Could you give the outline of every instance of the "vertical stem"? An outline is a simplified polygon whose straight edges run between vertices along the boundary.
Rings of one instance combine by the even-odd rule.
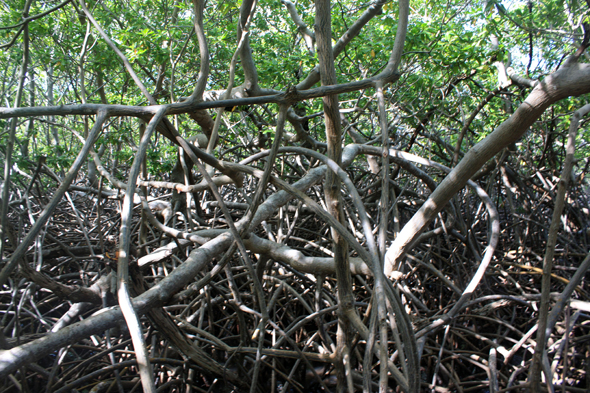
[[[352,283],[348,258],[348,245],[344,238],[332,229],[332,235],[334,246],[334,255],[338,287],[339,315],[337,341],[336,365],[338,377],[338,392],[345,391],[345,380],[349,391],[353,391],[352,377],[349,371],[345,373],[344,366],[349,370],[350,363],[342,361],[349,357],[348,333],[349,324],[345,317],[346,311],[352,309],[353,302]],[[331,13],[329,0],[315,0],[316,10],[315,26],[321,81],[322,85],[333,85],[337,83],[331,42],[332,38],[331,29]],[[341,164],[342,150],[342,133],[338,99],[337,94],[323,97],[323,102],[328,150],[328,157],[339,165]],[[341,203],[340,178],[332,171],[328,171],[325,182],[326,203],[329,213],[345,225],[343,210]]]
[[[129,275],[128,265],[131,234],[131,227],[130,225],[133,207],[133,202],[136,186],[137,179],[143,159],[146,153],[151,135],[160,121],[163,119],[166,112],[166,107],[160,107],[152,118],[145,132],[142,137],[139,148],[131,168],[121,215],[121,228],[119,240],[119,255],[117,268],[118,288],[118,299],[120,307],[130,332],[137,360],[144,392],[151,393],[156,393],[152,370],[142,333],[141,324],[132,304],[128,289]]]
[[[548,323],[551,280],[551,273],[559,226],[561,222],[560,218],[565,204],[565,196],[569,183],[573,164],[575,148],[575,140],[580,118],[590,110],[590,106],[587,105],[573,113],[570,125],[566,150],[566,156],[559,184],[551,223],[543,263],[543,270],[541,300],[535,350],[532,361],[531,368],[529,373],[528,380],[531,385],[530,390],[533,392],[541,391],[541,376],[542,362],[547,340],[547,329]],[[548,379],[547,384],[552,382]]]
[[[141,215],[141,222],[139,234],[139,244],[143,244],[147,243],[148,228],[147,223],[148,219],[146,213],[142,208]],[[147,163],[146,155],[142,158],[141,171],[143,180],[148,180]],[[146,130],[146,126],[145,122],[140,120],[139,131],[140,139],[143,139]],[[139,251],[141,256],[147,255],[148,251],[148,247],[144,245]],[[148,190],[146,186],[142,186],[141,188],[143,195],[147,198],[148,194]]]
[[[241,10],[241,21],[238,27],[238,44],[230,62],[229,69],[229,82],[225,94],[220,98],[227,99],[231,98],[235,79],[235,73],[239,55],[245,53],[249,53],[250,48],[248,47],[246,52],[242,52],[243,47],[247,44],[249,35],[249,30],[256,8],[257,1],[243,2]],[[207,153],[211,154],[217,142],[220,125],[224,108],[217,108],[216,117],[207,148]],[[248,10],[249,14],[245,14],[246,6],[249,6]],[[242,57],[242,62],[246,62],[245,61]]]
[[[54,91],[54,77],[53,58],[47,68],[46,82],[47,84],[47,102],[48,106],[55,106]],[[50,115],[48,120],[52,123],[49,125],[49,129],[46,135],[47,144],[49,147],[52,143],[50,138],[53,138],[53,143],[56,148],[60,145],[58,131],[55,125],[55,116]]]
[[[202,100],[203,93],[205,90],[209,73],[209,52],[203,26],[203,16],[205,0],[193,0],[194,24],[195,32],[198,39],[200,58],[200,68],[194,92],[192,94],[190,99]]]
[[[35,117],[30,117],[28,121],[27,130],[25,134],[25,140],[21,142],[21,154],[24,159],[29,159],[29,148],[30,138],[34,137],[35,129]],[[35,83],[35,69],[32,65],[29,71],[30,78],[29,76],[29,103],[30,107],[35,107],[36,84]]]
[[[389,137],[387,127],[387,119],[383,89],[383,84],[380,79],[377,83],[377,91],[379,114],[379,119],[382,136],[382,154],[381,177],[382,181],[381,188],[380,213],[380,223],[378,241],[380,261],[383,259],[386,251],[386,246],[388,222],[389,198]],[[385,393],[387,389],[388,379],[388,368],[387,364],[388,354],[387,348],[388,336],[386,318],[384,289],[383,286],[383,264],[378,265],[379,272],[376,272],[375,289],[378,319],[380,353],[380,374],[379,391]]]
[[[11,170],[12,166],[12,156],[15,140],[16,127],[18,118],[14,116],[11,121],[8,141],[7,143],[5,156],[4,179],[1,198],[0,227],[0,260],[1,262],[4,249],[4,241],[8,227],[7,220]],[[29,38],[28,23],[25,23],[23,30],[23,61],[20,72],[18,89],[14,105],[17,109],[21,104],[29,60]],[[22,15],[23,19],[28,18],[28,13],[32,0],[28,0],[25,5]]]
[[[388,223],[389,197],[389,160],[388,156],[389,148],[389,138],[387,126],[387,116],[385,108],[385,103],[383,91],[383,83],[380,81],[377,82],[377,91],[380,125],[382,136],[382,147],[383,151],[382,155],[381,176],[382,181],[381,188],[380,215],[380,224],[378,240],[379,250],[381,258],[385,255]]]
[[[242,43],[238,48],[237,51],[240,57],[245,79],[244,83],[244,87],[247,92],[256,95],[260,89],[258,85],[258,77],[255,63],[253,58],[249,40],[249,26],[254,17],[254,13],[256,8],[257,0],[246,0],[242,2],[240,10],[240,18],[238,23],[237,40]]]
[[[251,224],[251,220],[254,216],[261,202],[262,196],[267,187],[272,171],[277,153],[282,141],[282,137],[288,110],[290,106],[288,105],[281,105],[279,111],[275,132],[275,136],[272,147],[265,166],[263,175],[259,182],[259,183],[249,209],[245,217]],[[252,230],[251,225],[245,231],[247,232]]]

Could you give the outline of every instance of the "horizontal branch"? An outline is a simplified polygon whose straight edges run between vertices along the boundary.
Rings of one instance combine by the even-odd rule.
[[[268,255],[274,260],[282,262],[303,273],[330,275],[334,275],[336,272],[334,258],[328,257],[317,257],[307,256],[300,251],[292,248],[285,245],[261,238],[251,233],[248,239],[244,239],[245,246],[251,251],[255,253]],[[361,258],[350,257],[349,259],[351,274],[373,275],[370,269]]]
[[[254,97],[250,97],[215,101],[199,102],[186,101],[167,105],[167,115],[190,113],[198,110],[215,108],[265,104],[269,103],[286,104],[291,104],[301,101],[336,94],[341,94],[375,87],[376,78],[369,78],[344,84],[327,86],[301,91],[291,88],[284,92],[278,94]],[[40,116],[92,115],[96,114],[101,109],[108,110],[110,116],[125,116],[140,117],[151,116],[163,105],[143,106],[110,105],[106,104],[78,104],[76,105],[65,105],[48,107],[0,108],[0,119],[17,117]],[[382,78],[387,83],[391,83],[399,79],[400,74],[393,72]]]

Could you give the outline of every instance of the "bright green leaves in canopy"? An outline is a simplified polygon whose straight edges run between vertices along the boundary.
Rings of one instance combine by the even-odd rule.
[[[581,37],[580,22],[587,17],[585,1],[567,3],[562,0],[547,0],[539,2],[489,0],[479,2],[419,0],[411,2],[411,12],[401,67],[402,76],[399,82],[389,88],[390,102],[403,115],[408,129],[416,127],[428,116],[428,132],[438,133],[452,143],[465,119],[488,93],[497,87],[497,72],[493,62],[512,60],[512,66],[521,73],[536,79],[554,70]],[[191,95],[201,65],[198,42],[194,33],[192,1],[178,0],[139,1],[135,0],[86,0],[87,5],[99,24],[128,58],[142,82],[161,104]],[[53,81],[54,105],[80,103],[81,66],[84,70],[86,102],[144,105],[147,101],[133,82],[121,62],[92,26],[89,30],[84,57],[80,57],[89,22],[75,2],[63,8],[30,23],[31,58],[38,89]],[[250,43],[257,70],[260,87],[282,90],[303,80],[318,64],[317,55],[310,51],[284,5],[278,0],[260,0],[250,27]],[[344,83],[378,74],[388,61],[398,27],[398,2],[390,1],[383,5],[382,13],[373,18],[335,60],[338,83]],[[221,90],[227,87],[229,79],[228,66],[237,47],[237,30],[241,0],[208,0],[205,5],[204,26],[210,53],[210,71],[207,90]],[[332,1],[333,45],[372,4],[355,0]],[[472,124],[469,135],[484,136],[507,115],[502,99],[495,98]],[[9,26],[21,22],[24,0],[16,0],[0,3],[0,25]],[[0,53],[0,61],[6,75],[16,75],[22,56],[22,45],[18,44]],[[313,30],[315,11],[314,0],[293,1],[302,20]],[[361,97],[357,93],[340,95],[343,107],[369,104],[370,91]],[[29,14],[43,12],[56,3],[34,1]],[[7,43],[18,29],[0,30],[0,42]],[[320,100],[303,103],[309,113],[322,110]],[[234,86],[241,85],[245,76],[238,60]],[[14,95],[14,83],[3,92],[6,107]],[[357,125],[367,135],[372,135],[375,125]],[[37,105],[47,105],[47,95],[37,94]],[[511,97],[515,106],[522,98],[517,90]],[[498,48],[491,47],[492,36],[498,37]],[[81,124],[71,121],[68,127],[79,129]],[[182,127],[191,121],[180,117]],[[573,40],[570,31],[577,33]]]

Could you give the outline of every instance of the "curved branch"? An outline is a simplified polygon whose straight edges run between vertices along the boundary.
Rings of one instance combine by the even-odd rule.
[[[273,259],[284,263],[301,272],[305,273],[327,275],[334,275],[336,271],[334,258],[324,257],[313,257],[304,255],[302,252],[291,248],[285,245],[261,238],[251,233],[249,237],[244,239],[244,244],[250,251],[261,254],[265,254],[269,256]],[[349,258],[351,273],[372,276],[373,273],[367,264],[360,258],[354,258]]]
[[[310,54],[314,54],[314,50],[315,34],[300,17],[296,9],[295,4],[288,0],[281,0],[281,3],[285,5],[293,21],[297,26],[299,31],[302,35],[310,53]]]
[[[400,63],[407,32],[409,13],[409,0],[399,0],[399,11],[398,22],[395,40],[389,60],[385,69],[380,74],[375,77],[377,79],[383,78],[385,83],[389,74],[397,72]]]
[[[0,375],[8,375],[29,362],[34,361],[64,346],[94,334],[101,333],[117,324],[123,318],[119,307],[113,307],[99,312],[83,321],[73,324],[42,338],[8,350],[0,351]],[[210,262],[213,257],[221,254],[232,245],[232,236],[226,233],[215,238],[193,251],[185,262],[179,266],[155,286],[133,300],[133,306],[139,315],[143,314],[153,307],[161,305],[169,299],[180,289],[192,282],[195,276]],[[280,207],[293,198],[291,194],[284,191],[279,191],[267,199],[259,208],[252,221],[256,225],[269,217]],[[320,182],[326,170],[326,166],[315,168],[292,186],[299,190],[304,190]]]
[[[590,92],[590,64],[580,64],[570,58],[565,62],[563,67],[540,83],[514,113],[491,134],[468,151],[464,157],[441,183],[419,210],[404,227],[396,239],[389,248],[386,254],[386,265],[395,266],[397,260],[404,255],[412,243],[443,208],[446,204],[488,160],[505,147],[518,140],[541,114],[552,104],[568,96],[576,96]]]
[[[95,123],[84,145],[67,173],[58,189],[57,189],[51,202],[46,206],[29,232],[14,252],[9,260],[0,273],[0,287],[5,284],[11,272],[19,261],[23,258],[29,246],[34,240],[52,215],[58,204],[73,181],[76,177],[79,169],[85,161],[88,154],[100,132],[104,123],[108,116],[108,112],[104,111],[100,111]]]
[[[572,170],[574,163],[574,157],[576,137],[580,119],[590,111],[590,105],[586,105],[573,113],[569,129],[566,150],[566,157],[564,161],[551,221],[548,234],[545,253],[543,261],[542,288],[535,349],[529,373],[528,381],[532,384],[533,390],[540,390],[541,371],[543,354],[546,348],[547,340],[553,327],[548,323],[550,294],[551,286],[551,274],[553,263],[559,228],[561,224],[561,217],[565,204],[565,195],[569,185]],[[550,379],[546,374],[546,380]]]
[[[189,100],[194,100],[201,101],[206,87],[209,74],[209,52],[203,25],[204,0],[193,0],[194,20],[194,25],[195,33],[198,39],[200,56],[200,68],[196,85],[194,90]]]
[[[249,27],[255,13],[257,0],[247,0],[242,2],[240,13],[240,19],[238,25],[237,39],[240,44],[238,49],[241,60],[242,67],[244,71],[244,78],[245,80],[242,86],[244,90],[248,92],[248,95],[257,96],[261,90],[258,84],[258,76],[255,62],[253,60],[249,37]]]
[[[61,8],[62,8],[69,3],[73,1],[74,0],[66,0],[61,3],[53,7],[48,10],[38,14],[24,18],[23,19],[22,21],[14,25],[2,27],[0,27],[0,30],[4,30],[11,29],[18,27],[20,27],[32,21],[43,17]]]
[[[117,267],[118,289],[118,300],[124,317],[130,332],[137,359],[144,392],[152,393],[156,391],[151,364],[148,355],[139,319],[133,307],[129,293],[129,273],[128,269],[129,261],[129,253],[131,238],[131,220],[136,183],[151,136],[157,126],[167,113],[165,107],[161,107],[159,111],[154,115],[142,137],[138,151],[135,156],[130,172],[121,215],[121,227],[119,239],[119,254]]]

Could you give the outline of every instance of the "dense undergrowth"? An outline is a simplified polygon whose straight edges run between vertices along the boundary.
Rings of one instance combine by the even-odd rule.
[[[492,261],[472,297],[446,326],[429,331],[429,326],[452,307],[478,267],[489,238],[489,216],[480,199],[468,189],[457,196],[408,255],[400,269],[403,274],[394,284],[412,321],[421,352],[420,377],[424,391],[488,391],[493,380],[501,390],[523,382],[532,357],[540,296],[542,263],[553,208],[552,201],[558,173],[540,168],[519,170],[517,153],[506,154],[477,180],[496,204],[501,222],[500,241]],[[321,391],[335,388],[335,374],[327,355],[334,349],[337,317],[336,283],[333,274],[309,274],[260,253],[250,254],[267,300],[270,321],[263,334],[256,331],[259,320],[251,275],[237,255],[215,255],[194,280],[162,306],[191,344],[202,349],[207,362],[215,362],[221,372],[205,368],[176,346],[149,314],[141,319],[158,391],[245,391],[251,382],[251,372],[257,363],[261,366],[258,384],[261,391]],[[117,303],[109,283],[95,284],[115,271],[122,195],[102,182],[93,188],[83,176],[78,178],[26,256],[29,263],[56,283],[94,288],[103,297],[105,305],[67,302],[20,274],[13,274],[1,294],[3,330],[9,347],[29,342]],[[58,351],[24,367],[4,381],[3,391],[116,391],[118,384],[123,391],[141,391],[132,345],[124,322],[106,332],[71,342]],[[569,391],[585,391],[590,381],[587,377],[590,326],[588,322],[588,280],[582,280],[549,340],[549,356],[556,386],[567,386]],[[171,238],[142,217],[140,205],[136,205],[131,226],[132,255],[130,268],[135,294],[156,284],[184,262],[198,244]],[[293,199],[265,219],[255,234],[310,256],[331,257],[330,227],[304,204]],[[588,194],[582,179],[571,186],[555,253],[552,287],[555,300],[587,255],[589,236]],[[44,166],[29,187],[12,187],[9,218],[16,236],[24,234],[52,195],[56,181],[47,175],[49,169]],[[165,225],[201,236],[204,242],[228,227],[210,192],[195,193],[200,209],[191,209],[191,218],[186,221],[185,211],[169,216]],[[402,226],[425,200],[429,189],[403,168],[392,181],[396,213],[390,216]],[[380,181],[361,157],[347,167],[371,219],[377,222]],[[235,222],[244,216],[248,203],[242,195],[252,193],[257,181],[247,177],[243,189],[223,185],[222,194]],[[278,176],[300,178],[317,164],[301,156],[284,155],[277,159]],[[356,310],[367,318],[372,301],[372,277],[356,274],[353,279]],[[354,383],[361,387],[366,342],[356,334],[350,351]],[[351,197],[344,198],[350,231],[363,241]],[[149,187],[149,195],[167,206],[172,197],[169,189]],[[139,268],[138,261],[167,244],[171,252]],[[226,257],[227,266],[205,282],[199,281]],[[311,187],[306,193],[321,204],[322,183]],[[432,179],[444,176],[439,170],[422,167]],[[255,358],[258,344],[263,351],[260,359]],[[278,191],[269,185],[267,198]],[[162,212],[152,203],[153,213]]]

